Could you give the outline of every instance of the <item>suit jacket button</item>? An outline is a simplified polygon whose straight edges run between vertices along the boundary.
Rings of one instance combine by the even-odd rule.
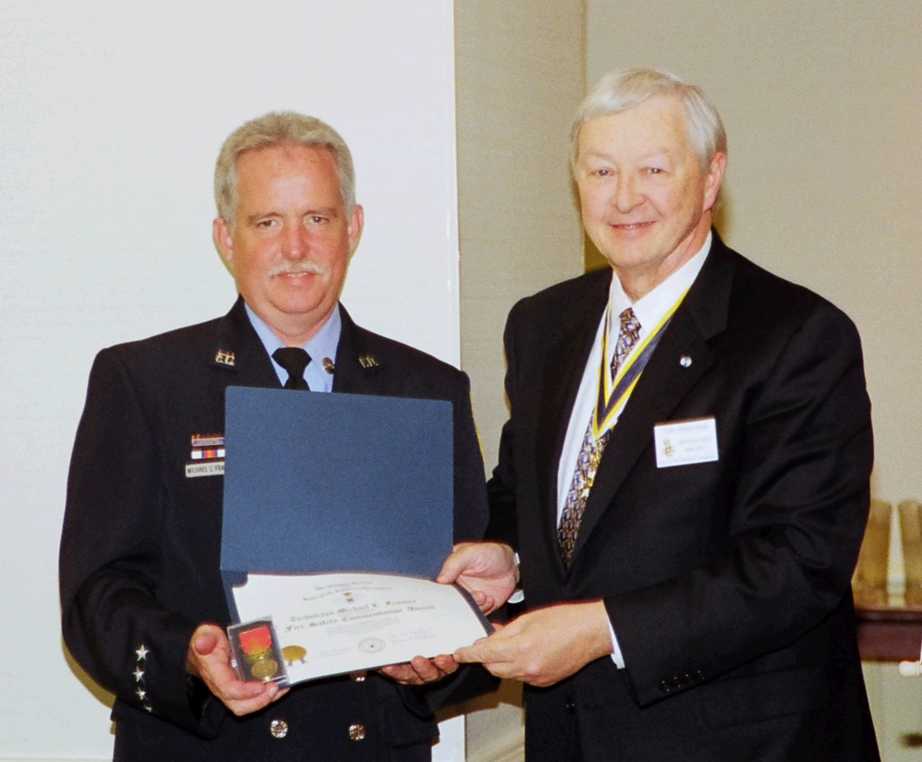
[[[565,704],[564,707],[567,712],[573,714],[576,710],[576,706],[572,700],[568,700]]]
[[[667,694],[671,692],[672,688],[669,682],[665,679],[660,681],[659,686],[662,691]]]
[[[348,736],[351,741],[356,742],[364,740],[366,736],[366,727],[360,723],[354,723],[349,726],[348,731]]]
[[[350,674],[350,679],[354,682],[364,682],[367,676],[367,672],[363,670],[361,671],[355,671]]]
[[[269,726],[269,731],[272,736],[277,739],[282,739],[286,737],[288,733],[288,725],[286,721],[282,719],[272,719]]]

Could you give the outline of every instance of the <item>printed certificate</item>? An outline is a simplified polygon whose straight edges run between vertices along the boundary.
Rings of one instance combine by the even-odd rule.
[[[278,642],[272,645],[280,651],[289,684],[323,677],[409,661],[415,656],[431,657],[450,653],[488,634],[493,629],[466,593],[456,586],[439,584],[423,578],[391,574],[350,572],[314,574],[267,574],[249,573],[245,584],[231,588],[241,622],[270,619]]]

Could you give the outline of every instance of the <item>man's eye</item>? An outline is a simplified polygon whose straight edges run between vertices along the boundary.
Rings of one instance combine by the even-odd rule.
[[[271,219],[264,219],[256,222],[256,227],[262,229],[267,229],[272,227],[275,221]]]
[[[659,167],[647,167],[647,173],[651,175],[658,175],[664,173],[663,169]]]
[[[328,221],[328,219],[321,215],[310,215],[308,219],[311,223],[316,224],[322,224]]]
[[[608,168],[599,168],[592,171],[591,174],[600,177],[606,177],[612,174],[611,170]]]

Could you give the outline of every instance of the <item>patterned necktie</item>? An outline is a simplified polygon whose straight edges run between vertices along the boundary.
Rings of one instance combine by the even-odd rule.
[[[287,371],[288,377],[284,385],[284,389],[308,390],[309,386],[303,378],[304,371],[311,359],[308,353],[303,349],[296,347],[282,347],[275,350],[272,356],[275,361]]]
[[[597,440],[593,435],[593,426],[591,418],[577,458],[576,466],[570,488],[567,494],[558,530],[558,540],[564,565],[568,567],[571,562],[584,512],[599,464],[606,445],[610,437],[611,429],[606,430]],[[638,340],[641,327],[632,309],[627,307],[620,315],[620,328],[611,363],[612,380],[616,378],[619,369]]]

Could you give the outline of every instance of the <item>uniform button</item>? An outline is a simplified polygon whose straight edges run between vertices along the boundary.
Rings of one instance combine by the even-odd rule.
[[[349,740],[356,742],[364,740],[366,736],[366,727],[360,723],[354,723],[349,726],[348,731]]]
[[[565,704],[564,707],[567,712],[573,714],[577,708],[572,700],[568,700]]]
[[[270,722],[269,731],[272,736],[277,739],[282,739],[286,737],[288,733],[288,723],[282,719],[274,719]]]
[[[367,676],[367,672],[363,670],[350,673],[350,677],[353,682],[364,682]]]

